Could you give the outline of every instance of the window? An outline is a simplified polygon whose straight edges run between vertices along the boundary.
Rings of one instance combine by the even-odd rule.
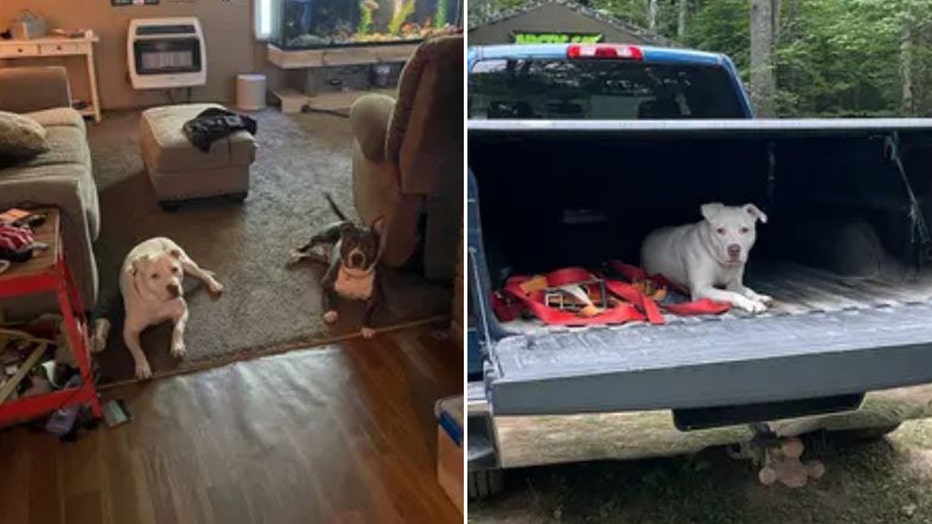
[[[264,40],[268,39],[271,33],[272,19],[272,0],[254,0],[254,23],[255,25],[254,30],[256,39],[260,40]]]
[[[477,62],[469,77],[469,117],[476,119],[608,119],[741,118],[743,114],[740,102],[725,70],[717,66],[656,64],[610,60],[519,60],[489,60]]]

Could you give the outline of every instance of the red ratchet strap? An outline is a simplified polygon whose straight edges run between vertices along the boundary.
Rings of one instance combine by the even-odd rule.
[[[613,261],[606,264],[626,280],[604,279],[606,291],[623,302],[610,306],[602,313],[589,317],[582,317],[573,312],[565,311],[546,305],[545,293],[542,289],[525,293],[521,286],[533,277],[517,276],[509,278],[500,293],[493,294],[492,307],[497,317],[503,321],[513,320],[526,310],[546,324],[572,326],[618,324],[634,321],[647,321],[653,324],[663,324],[665,320],[660,308],[677,315],[719,314],[728,310],[731,306],[706,299],[680,304],[669,304],[661,306],[651,297],[632,284],[647,281],[684,293],[681,289],[660,276],[650,277],[639,268]],[[596,275],[582,268],[564,268],[545,275],[549,288],[587,282],[597,279]],[[511,302],[507,298],[516,299]]]
[[[664,319],[656,305],[651,299],[629,284],[621,281],[606,281],[606,291],[625,301],[609,307],[603,312],[591,317],[581,317],[575,313],[547,306],[545,302],[545,292],[541,289],[526,294],[520,285],[532,278],[525,276],[515,276],[508,279],[500,295],[493,296],[493,308],[500,319],[506,321],[514,319],[526,309],[543,322],[553,325],[565,325],[570,326],[618,324],[634,321],[649,321],[653,323],[663,323]],[[545,275],[549,287],[554,287],[586,282],[596,279],[595,275],[584,269],[578,268],[564,268]],[[509,304],[501,295],[513,298],[521,303]]]
[[[668,280],[661,275],[649,276],[643,269],[616,261],[610,261],[606,265],[626,280],[631,282],[646,281],[658,286],[662,286],[689,297],[689,291]],[[661,306],[665,311],[681,316],[688,316],[714,314],[720,314],[730,310],[731,304],[718,302],[706,298],[678,304],[665,304]]]

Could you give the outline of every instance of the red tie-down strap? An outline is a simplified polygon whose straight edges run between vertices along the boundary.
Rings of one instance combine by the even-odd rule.
[[[656,287],[664,287],[690,297],[689,291],[679,286],[660,275],[649,276],[643,269],[616,261],[609,261],[606,266],[629,282],[647,282]],[[729,303],[718,302],[706,298],[677,304],[662,304],[660,308],[680,316],[692,316],[697,315],[720,314],[728,311],[731,307]]]
[[[663,287],[688,296],[688,292],[660,275],[650,276],[642,269],[615,261],[611,261],[605,265],[624,280],[603,278],[607,292],[620,301],[598,314],[586,318],[575,313],[548,306],[545,299],[545,292],[541,290],[526,292],[521,285],[535,277],[515,276],[508,279],[503,289],[492,296],[492,309],[501,321],[511,321],[527,310],[546,324],[572,326],[618,324],[634,321],[647,321],[653,324],[663,324],[665,320],[661,309],[676,315],[684,316],[720,314],[730,309],[730,304],[704,299],[678,304],[660,304],[637,285],[647,283],[656,288]],[[582,268],[566,268],[553,271],[545,276],[548,288],[589,282],[600,277]]]
[[[512,320],[527,310],[546,324],[571,326],[621,324],[632,321],[646,321],[659,324],[664,322],[663,316],[654,301],[627,282],[606,280],[606,291],[619,300],[600,313],[589,317],[582,317],[575,313],[548,306],[545,299],[545,292],[541,290],[525,292],[521,285],[533,278],[526,276],[513,276],[507,280],[504,288],[493,296],[492,307],[498,318],[504,321]],[[582,268],[564,268],[545,275],[548,287],[554,287],[585,283],[597,279],[597,276]]]

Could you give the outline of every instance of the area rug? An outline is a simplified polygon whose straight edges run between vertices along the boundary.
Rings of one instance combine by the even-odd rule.
[[[325,268],[312,261],[288,268],[288,250],[305,242],[315,230],[336,219],[323,197],[327,191],[344,211],[355,217],[351,194],[351,132],[348,119],[326,114],[285,115],[273,110],[252,115],[258,120],[258,158],[253,167],[250,195],[242,205],[222,201],[186,206],[171,214],[159,208],[138,154],[138,112],[108,114],[99,125],[89,125],[89,137],[100,198],[102,233],[95,245],[100,274],[100,296],[94,313],[110,320],[113,326],[106,350],[97,356],[102,384],[134,379],[134,364],[122,341],[123,307],[118,285],[118,271],[126,254],[136,243],[154,236],[167,236],[177,241],[198,264],[215,272],[226,291],[217,300],[195,279],[188,277],[185,286],[190,315],[185,337],[188,356],[178,361],[169,355],[170,326],[166,324],[146,331],[141,340],[156,377],[284,350],[315,345],[358,334],[362,315],[362,304],[341,303],[340,319],[334,327],[323,323],[319,279]],[[386,299],[373,318],[377,330],[405,325],[449,314],[453,294],[448,283],[429,282],[413,270],[382,270]]]

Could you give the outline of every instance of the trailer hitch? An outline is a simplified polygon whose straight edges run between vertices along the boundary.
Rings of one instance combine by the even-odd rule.
[[[800,488],[805,486],[810,478],[819,480],[825,473],[825,465],[818,460],[803,462],[800,458],[806,448],[799,437],[780,437],[766,424],[760,423],[750,425],[756,435],[748,442],[739,444],[737,450],[729,448],[728,453],[731,458],[738,460],[750,460],[752,464],[759,467],[758,478],[763,485],[770,486],[779,482],[790,488]]]

